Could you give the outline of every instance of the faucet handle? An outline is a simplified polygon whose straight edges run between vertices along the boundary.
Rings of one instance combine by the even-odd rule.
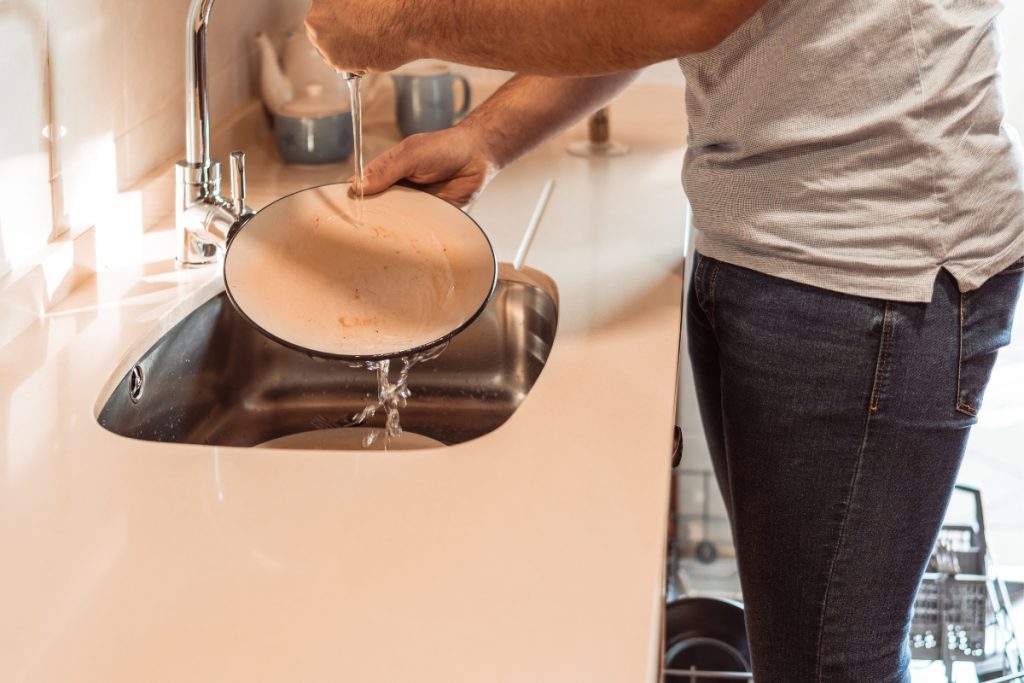
[[[237,218],[242,218],[247,211],[246,204],[246,187],[245,152],[238,150],[230,153],[230,163],[231,197],[233,201],[233,208]]]

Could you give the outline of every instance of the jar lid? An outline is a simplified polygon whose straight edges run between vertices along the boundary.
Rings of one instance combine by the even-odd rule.
[[[315,81],[310,81],[303,86],[303,95],[283,105],[280,112],[286,116],[301,117],[321,117],[350,112],[350,104],[348,100],[338,95],[326,93],[322,83]]]

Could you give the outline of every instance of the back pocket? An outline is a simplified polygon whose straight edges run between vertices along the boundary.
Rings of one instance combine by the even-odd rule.
[[[1009,344],[1014,315],[1024,276],[1024,257],[991,278],[977,290],[960,294],[960,355],[958,381],[957,410],[975,418],[980,409],[985,388],[989,382],[999,349]]]

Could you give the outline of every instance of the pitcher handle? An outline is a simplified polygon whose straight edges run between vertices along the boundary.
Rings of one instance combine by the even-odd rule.
[[[469,112],[471,104],[471,88],[468,79],[464,76],[456,74],[455,77],[462,85],[464,98],[461,108],[454,114],[457,119],[464,117]]]

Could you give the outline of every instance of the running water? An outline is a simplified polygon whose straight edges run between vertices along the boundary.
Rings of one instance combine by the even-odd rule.
[[[402,366],[396,382],[390,382],[391,359],[353,363],[352,367],[367,369],[377,374],[378,393],[376,402],[369,404],[360,412],[345,421],[344,426],[360,426],[375,416],[379,409],[383,408],[386,414],[385,429],[374,429],[363,440],[364,449],[370,447],[382,434],[385,440],[385,450],[392,439],[402,436],[400,421],[400,410],[406,407],[411,392],[408,388],[408,374],[415,365],[435,359],[447,348],[447,342],[436,347],[401,358]],[[361,77],[350,74],[347,78],[350,93],[353,134],[354,183],[356,192],[356,221],[359,226],[364,226],[363,201],[364,169],[363,146]],[[319,428],[326,426],[337,426],[326,422],[322,425],[313,425]]]
[[[383,407],[386,414],[385,429],[371,431],[363,441],[363,446],[368,448],[383,434],[385,441],[385,449],[392,439],[400,437],[403,431],[400,422],[400,410],[406,407],[411,392],[408,388],[408,377],[410,371],[415,365],[435,359],[447,348],[447,342],[431,349],[401,358],[402,366],[396,382],[392,383],[390,379],[391,360],[369,361],[353,365],[353,367],[364,367],[377,373],[378,387],[377,401],[368,405],[359,413],[353,416],[350,422],[351,427],[362,425],[376,414],[379,408]]]
[[[361,76],[352,75],[347,78],[350,96],[353,134],[354,183],[357,194],[357,201],[356,218],[359,225],[363,226],[363,202],[364,166],[363,149]]]

